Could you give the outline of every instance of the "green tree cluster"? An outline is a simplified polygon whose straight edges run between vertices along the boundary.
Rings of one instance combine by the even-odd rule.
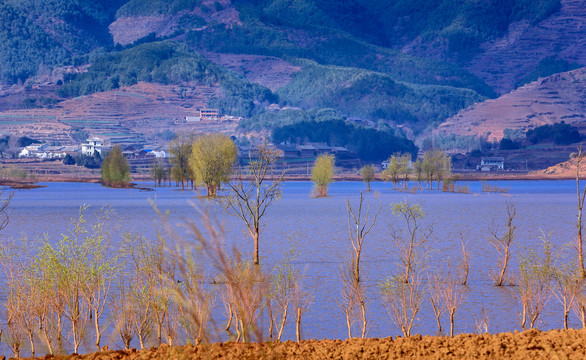
[[[131,175],[129,163],[122,153],[122,148],[116,144],[103,160],[101,174],[103,183],[108,186],[118,187],[123,186],[127,186],[131,180]]]
[[[193,143],[191,155],[189,159],[189,163],[198,182],[205,184],[207,188],[207,193],[208,197],[214,197],[217,190],[223,182],[228,182],[230,174],[233,172],[234,164],[237,158],[237,149],[233,141],[225,135],[221,134],[211,134],[200,137]]]

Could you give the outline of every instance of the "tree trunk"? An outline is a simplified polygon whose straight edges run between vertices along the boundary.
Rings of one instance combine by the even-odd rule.
[[[255,233],[253,234],[254,246],[254,265],[259,265],[259,230],[257,229],[255,229]]]
[[[95,346],[96,344],[97,351],[101,351],[100,350],[101,332],[98,319],[97,311],[94,311],[94,322],[96,334],[96,341]]]
[[[297,313],[296,328],[296,332],[297,342],[299,343],[301,340],[301,308],[297,308]]]
[[[440,317],[441,314],[438,309],[436,305],[435,304],[435,300],[434,302],[433,297],[430,298],[430,299],[436,320],[438,328],[438,334],[439,336],[442,332],[442,329]]]
[[[367,322],[365,308],[365,303],[362,299],[361,301],[362,319],[363,324],[362,329],[362,338],[364,339],[366,334]]]
[[[287,306],[285,306],[281,321],[280,328],[278,334],[277,340],[280,341],[281,341],[282,334],[284,330],[284,328],[286,321],[288,313],[288,301],[286,305]]]
[[[564,312],[564,329],[567,330],[568,328],[568,323],[569,309],[565,309]]]
[[[451,309],[450,312],[450,337],[453,337],[454,335],[454,325],[455,309]]]
[[[348,339],[351,339],[352,337],[351,326],[350,315],[350,311],[351,310],[347,309],[345,311],[347,325],[348,333]]]
[[[504,278],[506,270],[508,263],[509,253],[508,246],[507,249],[505,251],[505,256],[503,262],[503,266],[500,273],[496,286],[503,286]]]
[[[31,331],[29,334],[29,339],[31,347],[31,351],[32,357],[35,357],[35,350],[34,335]]]

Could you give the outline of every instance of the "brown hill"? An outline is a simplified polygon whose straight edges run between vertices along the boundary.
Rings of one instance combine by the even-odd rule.
[[[532,174],[539,175],[543,175],[543,174],[551,176],[558,178],[575,179],[576,175],[576,158],[572,158],[567,161],[549,167],[545,169],[532,172]],[[586,162],[582,161],[580,168],[580,178],[586,177]]]
[[[580,125],[586,118],[586,68],[581,68],[572,71],[551,76],[526,85],[510,93],[497,98],[473,105],[459,112],[439,126],[437,132],[439,134],[476,135],[476,136],[487,135],[490,140],[501,140],[505,129],[520,129],[524,131],[537,126],[563,121],[567,123]]]

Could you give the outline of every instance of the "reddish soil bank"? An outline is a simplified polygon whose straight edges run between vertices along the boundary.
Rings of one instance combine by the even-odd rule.
[[[209,345],[170,347],[166,345],[146,350],[130,350],[104,351],[91,354],[52,357],[57,359],[271,359],[454,359],[586,359],[586,331],[570,329],[544,332],[533,330],[522,332],[477,335],[473,334],[462,334],[452,338],[427,336],[423,337],[418,335],[408,338],[400,338],[336,340],[307,340],[298,344],[294,342],[251,344],[229,343],[217,343]]]

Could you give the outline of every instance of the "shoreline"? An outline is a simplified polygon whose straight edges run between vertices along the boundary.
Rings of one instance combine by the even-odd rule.
[[[454,172],[454,181],[528,181],[551,180],[575,180],[575,175],[563,174],[550,174],[537,171],[531,172],[492,172],[488,173],[484,172]],[[97,176],[79,176],[60,174],[53,174],[51,175],[39,175],[35,176],[34,180],[0,179],[0,186],[15,189],[31,189],[47,186],[38,183],[70,182],[75,183],[101,183],[101,177]],[[333,181],[362,181],[361,176],[356,174],[339,174],[334,176]],[[286,175],[283,181],[311,181],[311,175]],[[132,182],[152,182],[155,188],[154,179],[148,175],[144,174],[134,174]],[[378,173],[373,182],[385,182]],[[144,189],[135,185],[127,188],[130,189]],[[586,179],[586,177],[581,176],[581,179]]]

